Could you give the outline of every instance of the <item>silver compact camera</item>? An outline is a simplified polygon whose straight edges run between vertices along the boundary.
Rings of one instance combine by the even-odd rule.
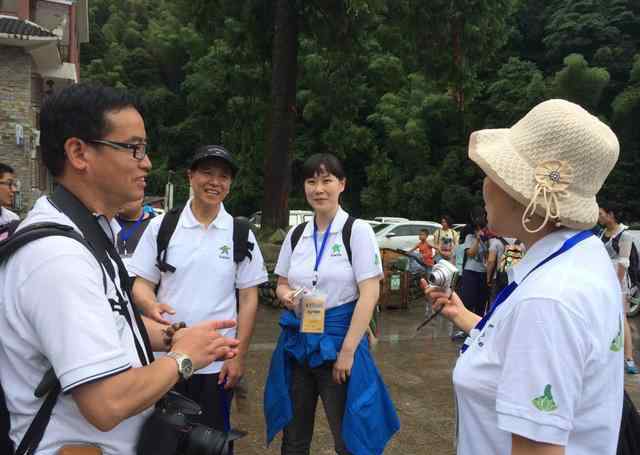
[[[450,293],[455,288],[459,275],[458,269],[450,262],[445,259],[441,259],[438,263],[433,266],[431,271],[428,276],[427,280],[430,286],[441,288],[444,291]]]

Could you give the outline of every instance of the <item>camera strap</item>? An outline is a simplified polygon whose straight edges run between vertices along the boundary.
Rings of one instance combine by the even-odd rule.
[[[517,288],[519,284],[513,281],[499,293],[495,301],[492,305],[490,309],[486,314],[471,331],[470,335],[465,341],[460,350],[461,354],[465,353],[473,341],[482,330],[493,315],[498,307],[504,303]],[[593,235],[592,230],[586,230],[576,234],[564,242],[560,249],[553,253],[542,261],[529,271],[521,281],[521,283],[535,271],[553,259],[568,251],[579,243]]]
[[[130,312],[128,307],[132,305],[133,300],[130,291],[130,279],[123,263],[115,248],[113,239],[109,239],[100,224],[96,215],[92,214],[86,206],[64,187],[60,184],[49,199],[52,204],[70,218],[82,233],[87,243],[91,246],[92,252],[107,272],[113,284],[118,296],[118,302],[123,308],[122,312],[132,332],[138,356],[142,365],[148,365],[154,358],[147,332],[139,313],[132,308]],[[115,282],[116,272],[120,283],[119,287]],[[118,269],[114,268],[114,261]],[[140,337],[136,336],[137,331]]]

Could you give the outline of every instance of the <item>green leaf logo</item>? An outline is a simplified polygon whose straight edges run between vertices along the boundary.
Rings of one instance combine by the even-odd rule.
[[[342,245],[338,244],[334,244],[332,248],[332,255],[337,256],[337,255],[341,255],[341,249]]]
[[[225,245],[224,245],[220,247],[220,252],[221,256],[229,256],[230,248],[229,246]]]
[[[380,262],[379,254],[377,253],[375,253],[374,256],[374,265],[378,265]]]
[[[532,401],[533,405],[539,410],[545,412],[551,412],[557,409],[558,407],[553,398],[551,391],[551,384],[546,384],[543,395],[535,398]]]
[[[613,339],[610,346],[610,350],[614,352],[618,352],[622,349],[623,345],[622,328],[622,324],[620,319],[619,322],[619,329],[616,336]]]

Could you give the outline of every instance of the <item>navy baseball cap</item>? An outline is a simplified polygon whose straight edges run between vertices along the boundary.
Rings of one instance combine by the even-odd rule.
[[[230,152],[220,145],[205,145],[198,148],[192,160],[190,168],[192,169],[201,161],[214,158],[224,161],[231,168],[234,178],[238,170],[238,166],[236,165]]]

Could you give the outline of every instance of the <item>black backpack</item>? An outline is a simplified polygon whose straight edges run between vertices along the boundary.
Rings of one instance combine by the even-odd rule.
[[[81,235],[71,226],[48,222],[32,224],[14,233],[0,243],[0,265],[21,248],[31,242],[45,237],[60,236],[72,238],[86,247],[100,264],[103,277],[103,289],[107,295],[107,273],[113,282],[117,275],[131,305],[133,301],[129,289],[124,285],[129,282],[127,272],[115,248],[104,233],[93,216],[77,198],[60,185],[49,200],[52,204],[67,215],[85,235]],[[9,415],[3,393],[0,386],[0,454],[30,455],[35,453],[46,429],[61,390],[60,385],[52,367],[45,374],[34,392],[37,398],[46,397],[19,445],[15,450],[9,435]],[[125,311],[125,316],[130,326],[136,324],[142,337],[142,346],[135,340],[137,351],[143,365],[154,359],[146,330],[138,313],[134,312],[135,321],[130,318],[129,313]],[[117,270],[113,266],[110,258],[116,262]],[[111,305],[122,303],[110,301]]]
[[[631,282],[634,284],[640,284],[640,260],[637,249],[635,243],[633,239],[631,239],[632,244],[631,249],[629,260],[630,262],[628,270],[628,274]],[[619,254],[619,242],[621,236],[627,229],[622,231],[612,239],[612,246],[616,253]]]
[[[0,241],[6,240],[6,239],[14,233],[18,226],[20,222],[20,220],[13,220],[0,226]]]
[[[175,272],[176,268],[167,261],[167,253],[169,244],[172,236],[175,231],[181,213],[184,207],[175,207],[165,214],[159,229],[157,239],[157,251],[156,266],[163,272]],[[234,262],[238,264],[248,257],[250,261],[252,257],[251,251],[255,248],[253,242],[249,242],[248,238],[250,227],[248,220],[243,217],[235,217],[233,223],[233,252]]]
[[[350,246],[352,228],[356,218],[349,216],[344,225],[342,229],[342,238],[343,244],[347,253],[347,256],[350,264],[352,264],[352,255],[351,244]],[[295,227],[290,238],[291,244],[292,253],[298,243],[307,224],[307,222],[303,222]]]

